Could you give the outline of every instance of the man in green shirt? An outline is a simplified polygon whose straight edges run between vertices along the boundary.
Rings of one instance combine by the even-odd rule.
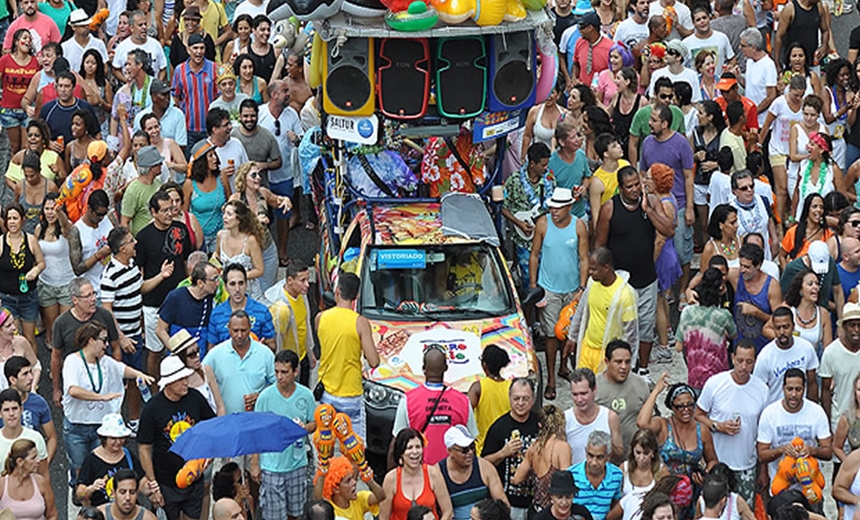
[[[135,237],[141,229],[151,222],[152,218],[149,208],[150,198],[162,187],[162,182],[155,178],[162,172],[163,157],[156,147],[150,145],[142,148],[138,151],[137,162],[139,177],[130,183],[123,197],[121,216],[121,226],[129,228]]]
[[[671,104],[674,94],[672,81],[666,77],[656,79],[653,96],[649,104],[637,110],[631,123],[628,155],[631,164],[635,165],[639,164],[639,153],[640,141],[652,133],[649,122],[653,108],[660,106],[669,105],[673,115],[670,130],[686,135],[683,112],[676,106]]]

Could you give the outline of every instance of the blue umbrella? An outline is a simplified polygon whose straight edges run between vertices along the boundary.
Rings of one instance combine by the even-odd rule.
[[[181,434],[169,450],[186,460],[205,458],[234,457],[242,455],[282,451],[297,441],[305,437],[308,432],[289,418],[269,412],[241,412],[215,418],[198,423]]]

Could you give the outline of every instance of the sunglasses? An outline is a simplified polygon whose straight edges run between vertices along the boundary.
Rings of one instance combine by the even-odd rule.
[[[741,191],[749,191],[754,189],[754,186],[752,185],[747,185],[745,186],[740,186],[736,189],[738,190]]]
[[[853,227],[860,227],[860,221],[849,221],[848,223]]]
[[[190,358],[194,358],[198,357],[200,353],[199,349],[195,349],[197,350],[191,350],[187,352],[187,357]]]
[[[672,98],[673,94],[661,94],[660,93],[659,98],[663,100],[668,100]]]
[[[684,404],[673,404],[673,408],[678,409],[692,409],[695,407],[695,403],[686,403]]]
[[[451,448],[460,453],[465,455],[473,452],[476,451],[476,447],[475,443],[472,443],[471,445],[467,447],[454,446]]]
[[[275,130],[274,134],[276,137],[281,135],[281,124],[279,120],[276,120],[274,121],[275,125]]]

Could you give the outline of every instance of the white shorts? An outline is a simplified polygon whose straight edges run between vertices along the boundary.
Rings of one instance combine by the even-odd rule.
[[[694,205],[704,206],[708,206],[708,199],[707,199],[709,187],[708,185],[704,185],[694,184]]]
[[[145,335],[145,345],[146,349],[152,352],[161,352],[165,347],[157,336],[156,331],[158,320],[158,315],[159,307],[143,306],[143,311]]]

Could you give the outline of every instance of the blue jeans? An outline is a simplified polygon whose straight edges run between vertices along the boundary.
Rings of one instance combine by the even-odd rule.
[[[366,439],[366,413],[362,395],[353,397],[342,397],[334,396],[324,391],[321,401],[321,403],[332,405],[337,412],[345,413],[351,420],[354,433],[361,437],[362,439]]]
[[[70,468],[70,486],[74,488],[76,483],[77,473],[80,469],[87,454],[100,445],[100,440],[96,432],[100,425],[96,424],[73,424],[67,418],[63,418],[63,437],[66,453]]]

